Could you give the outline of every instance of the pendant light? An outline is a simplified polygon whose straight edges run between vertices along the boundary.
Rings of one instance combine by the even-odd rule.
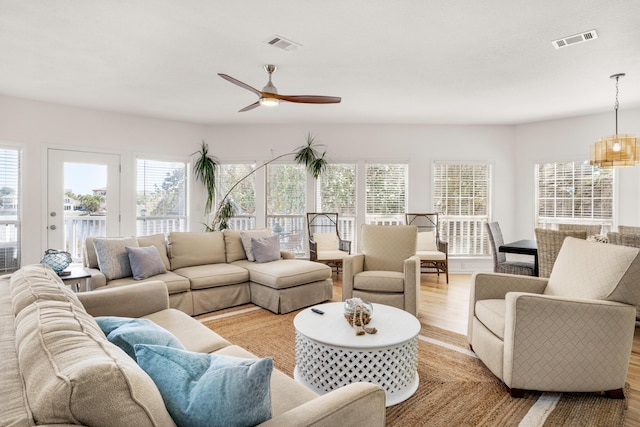
[[[596,166],[604,167],[619,166],[633,166],[640,162],[640,148],[636,136],[628,134],[618,134],[618,109],[619,105],[618,96],[619,91],[618,87],[619,79],[625,76],[625,73],[618,73],[609,77],[616,80],[615,119],[615,134],[601,138],[599,141],[591,145],[590,152],[590,164]]]

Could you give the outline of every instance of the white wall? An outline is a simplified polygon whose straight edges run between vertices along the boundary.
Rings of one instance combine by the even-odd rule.
[[[534,200],[534,171],[536,163],[558,161],[584,161],[589,159],[590,145],[602,137],[615,133],[615,117],[613,112],[607,113],[520,125],[516,127],[516,139],[515,154],[516,166],[514,178],[517,185],[514,201],[516,223],[515,235],[506,234],[505,238],[534,238],[535,205]],[[615,168],[618,187],[618,200],[616,224],[631,225],[640,225],[640,166],[626,168]],[[640,135],[640,109],[620,110],[618,114],[619,132]]]
[[[123,170],[122,215],[130,219],[123,221],[122,234],[133,234],[135,203],[134,167],[136,154],[185,158],[198,149],[202,139],[209,144],[211,152],[222,161],[265,160],[304,145],[307,133],[312,132],[325,147],[329,161],[408,161],[410,166],[410,211],[431,210],[431,165],[434,160],[490,161],[494,166],[494,193],[492,218],[500,221],[506,240],[533,237],[533,166],[537,161],[579,160],[588,158],[589,143],[612,131],[613,115],[607,114],[514,126],[383,125],[317,125],[203,125],[77,108],[0,96],[0,143],[19,144],[23,149],[23,264],[38,262],[46,248],[46,149],[53,147],[121,154]],[[622,200],[620,222],[640,225],[640,194],[637,167],[619,173]],[[203,191],[199,185],[191,193],[191,228],[198,231],[203,220]],[[620,115],[621,131],[638,133],[640,110],[633,110]],[[464,260],[452,265],[452,270],[465,271],[490,268],[490,261]]]

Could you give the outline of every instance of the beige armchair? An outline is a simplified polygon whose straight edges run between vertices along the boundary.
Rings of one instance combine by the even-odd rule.
[[[484,364],[509,387],[512,397],[522,397],[525,390],[561,392],[605,392],[611,397],[622,398],[635,329],[636,308],[640,301],[640,262],[639,249],[593,242],[567,236],[558,255],[550,277],[541,278],[491,273],[477,273],[472,277],[468,331],[468,340],[473,350]]]
[[[360,242],[360,253],[346,256],[343,261],[343,275],[342,294],[343,300],[354,297],[358,297],[370,302],[385,304],[399,308],[417,316],[419,304],[420,268],[420,258],[415,255],[417,243],[417,227],[413,225],[385,226],[373,225],[363,225],[361,231]]]

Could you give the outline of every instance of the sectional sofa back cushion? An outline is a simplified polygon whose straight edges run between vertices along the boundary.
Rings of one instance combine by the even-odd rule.
[[[12,274],[10,280],[10,288],[13,312],[15,316],[26,307],[35,302],[46,300],[66,302],[73,304],[78,307],[83,307],[76,295],[67,287],[53,270],[49,267],[43,264],[36,264],[26,266]]]
[[[68,301],[37,301],[22,309],[15,319],[18,359],[25,386],[25,395],[34,418],[40,424],[80,424],[90,426],[112,426],[115,420],[127,420],[127,425],[144,426],[170,426],[174,425],[157,388],[149,376],[128,356],[119,348],[108,342],[93,318],[83,309]]]
[[[100,270],[108,280],[113,280],[132,276],[132,272],[126,247],[138,247],[138,243],[136,238],[96,238],[94,241],[94,246],[98,261],[98,265]]]
[[[175,270],[179,268],[201,265],[221,263],[225,263],[225,247],[223,233],[218,230],[213,232],[171,232],[169,235],[170,258],[171,270]]]
[[[247,230],[233,230],[227,229],[223,230],[226,255],[226,262],[230,263],[235,261],[248,259],[241,237],[243,233],[249,246],[252,237],[265,237],[271,235],[271,230],[267,228],[263,229]]]

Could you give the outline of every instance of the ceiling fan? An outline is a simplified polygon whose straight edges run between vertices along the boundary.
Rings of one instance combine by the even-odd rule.
[[[262,92],[228,75],[222,73],[218,73],[219,76],[228,81],[252,92],[259,96],[259,100],[243,108],[238,112],[248,111],[259,106],[274,106],[279,104],[280,100],[290,102],[314,104],[328,104],[341,102],[341,97],[308,95],[284,95],[278,94],[277,88],[272,83],[271,78],[273,73],[277,70],[277,66],[269,64],[264,66],[265,71],[269,74],[269,82],[263,87]]]

